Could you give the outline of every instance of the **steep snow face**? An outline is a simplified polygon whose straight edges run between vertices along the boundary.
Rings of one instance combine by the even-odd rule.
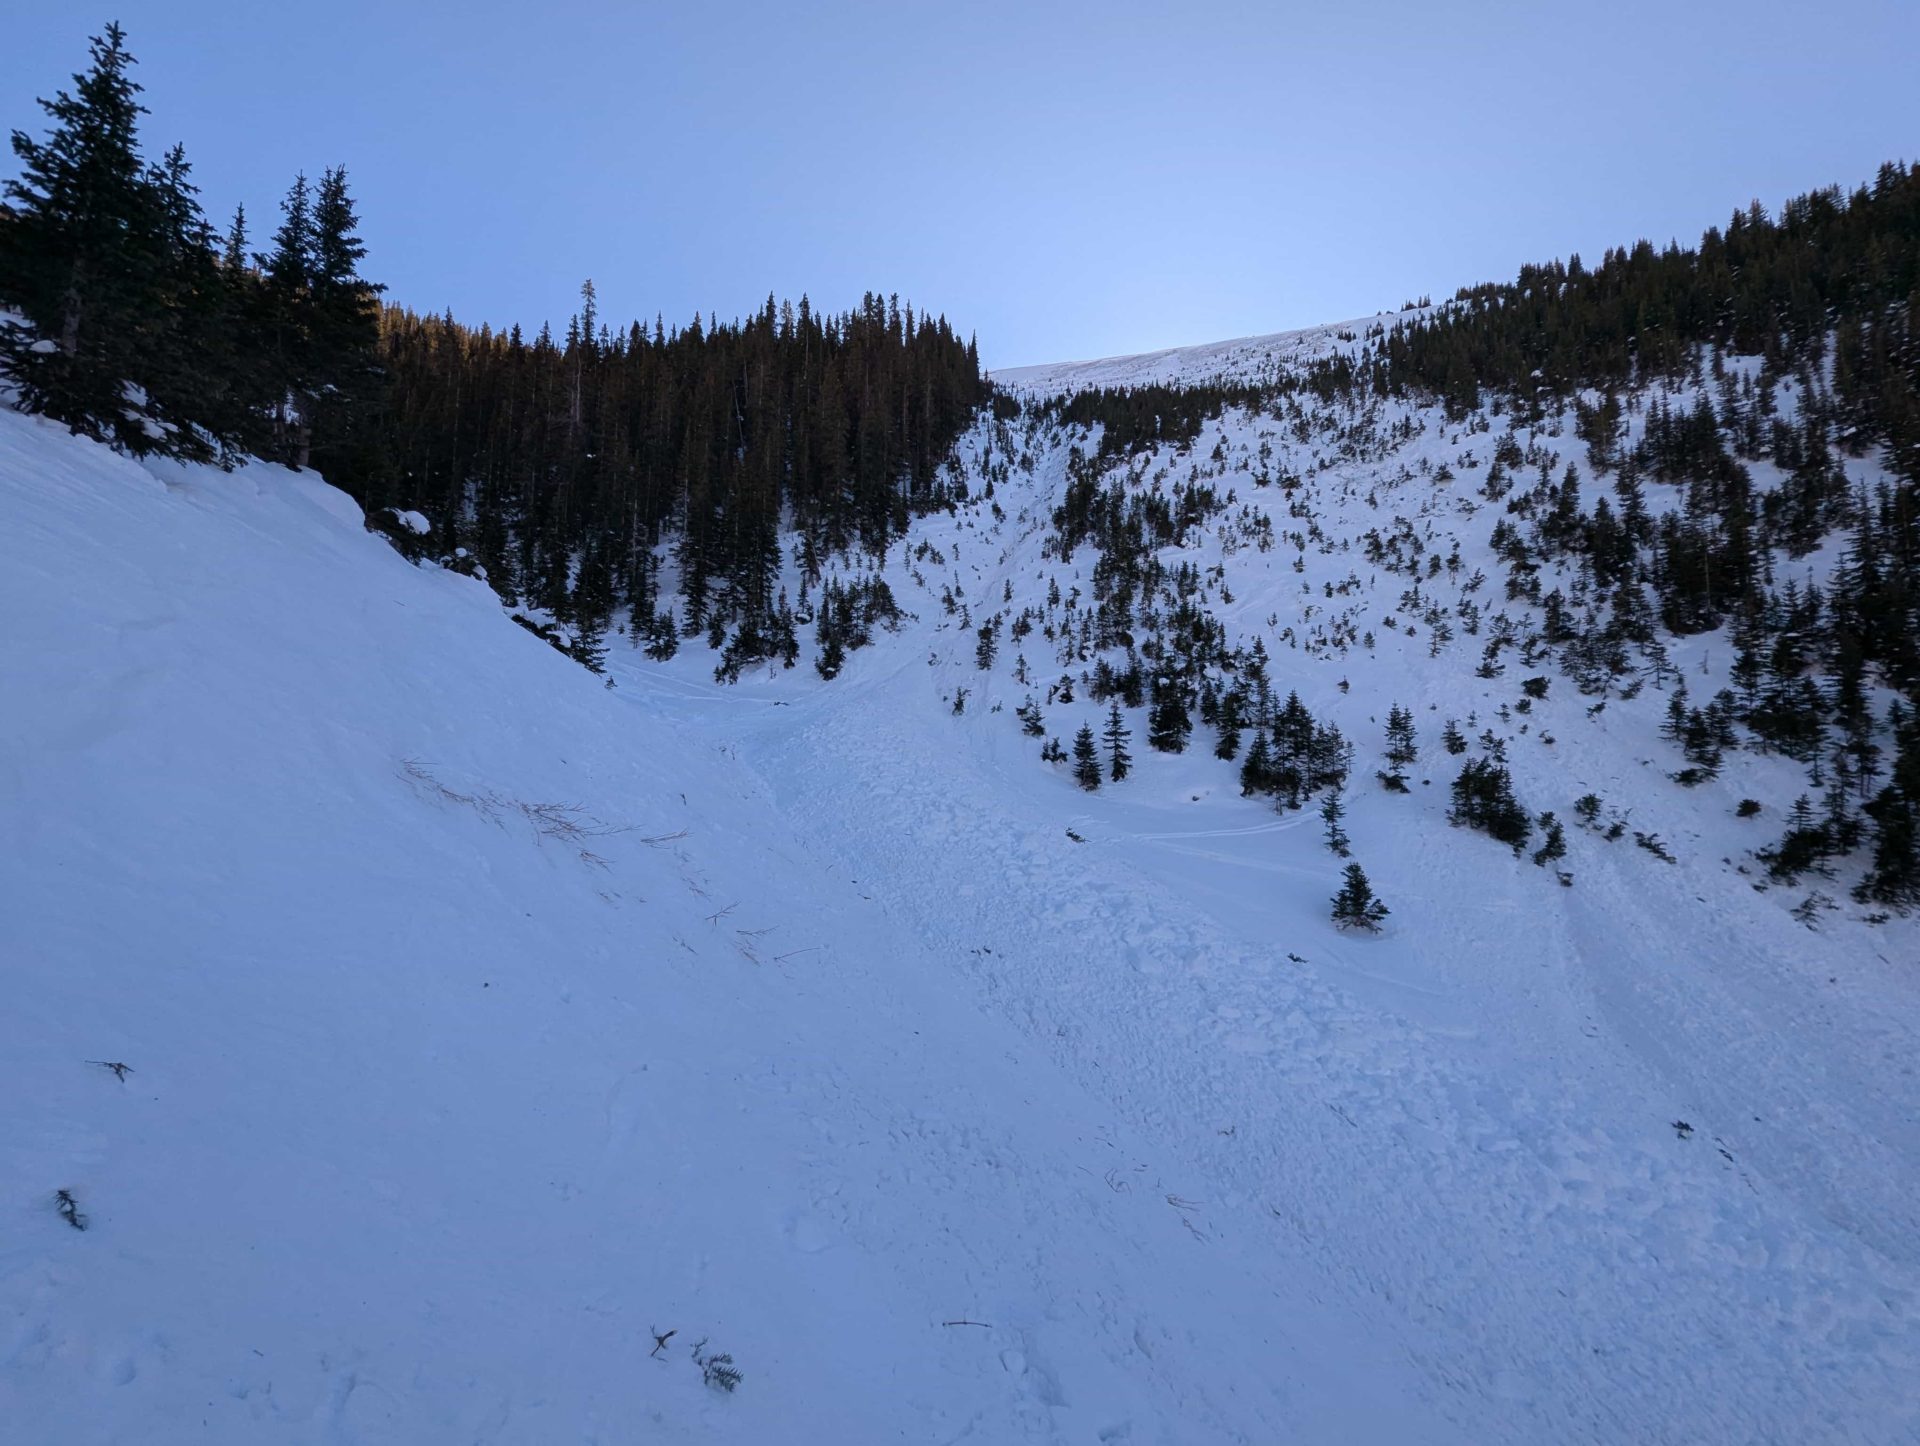
[[[402,562],[337,491],[279,468],[146,470],[40,422],[0,412],[0,1149],[0,1437],[17,1442],[682,1442],[1462,1440],[1396,1309],[1321,1268],[1252,1200],[1219,1196],[1191,1157],[1087,1087],[1050,1034],[1007,1021],[950,958],[1013,936],[1021,921],[975,930],[970,911],[999,896],[1000,860],[929,885],[917,838],[882,814],[831,836],[790,826],[790,798],[747,758],[795,763],[786,785],[830,795],[843,819],[872,789],[857,754],[863,689],[773,700],[675,681],[613,690],[511,624],[480,584]],[[952,939],[922,927],[943,896],[972,898]],[[736,1390],[705,1381],[693,1349],[742,1373]]]

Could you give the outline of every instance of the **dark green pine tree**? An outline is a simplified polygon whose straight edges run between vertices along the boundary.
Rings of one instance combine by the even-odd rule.
[[[1544,811],[1539,815],[1538,823],[1545,835],[1543,845],[1532,854],[1534,864],[1544,867],[1565,857],[1567,850],[1563,825],[1552,811]]]
[[[1095,737],[1090,725],[1083,725],[1076,735],[1073,747],[1074,777],[1079,786],[1088,791],[1097,791],[1101,782],[1101,770]]]
[[[1920,715],[1897,704],[1890,709],[1889,722],[1897,746],[1891,780],[1865,808],[1872,826],[1872,853],[1868,872],[1855,894],[1861,902],[1881,903],[1904,909],[1920,906]]]
[[[1381,922],[1390,912],[1386,905],[1376,897],[1360,863],[1352,862],[1345,867],[1342,888],[1332,899],[1332,919],[1338,927],[1377,931]]]
[[[230,454],[246,430],[240,370],[241,337],[233,293],[245,280],[230,281],[221,266],[214,233],[202,213],[183,146],[176,144],[148,176],[161,212],[160,255],[154,280],[166,312],[153,333],[140,371],[149,416],[167,419],[174,431],[164,450],[194,460],[207,460],[217,450]]]
[[[298,175],[282,204],[282,218],[270,253],[257,257],[264,276],[262,359],[273,419],[272,450],[279,460],[297,468],[345,462],[342,470],[361,475],[379,468],[361,454],[375,439],[356,436],[378,392],[379,287],[358,275],[365,250],[343,168],[331,168],[315,188]]]
[[[1473,759],[1464,764],[1452,787],[1453,804],[1448,820],[1455,825],[1480,830],[1508,845],[1518,854],[1524,849],[1532,830],[1532,820],[1513,794],[1510,774],[1506,768],[1489,760]]]
[[[378,443],[376,438],[361,435],[378,392],[379,295],[385,288],[359,275],[366,248],[358,233],[358,219],[343,166],[325,170],[314,194],[309,292],[311,318],[307,334],[316,389],[302,401],[311,458],[325,471],[336,459]],[[297,465],[306,466],[309,458],[302,455]]]
[[[994,621],[990,619],[980,624],[977,630],[976,657],[976,665],[981,671],[991,670],[997,654],[997,639]]]
[[[1191,731],[1191,723],[1184,689],[1177,681],[1165,674],[1155,675],[1152,687],[1152,704],[1149,720],[1149,743],[1155,750],[1177,754],[1184,751]]]
[[[91,68],[74,77],[75,89],[39,102],[54,124],[43,142],[13,131],[12,144],[21,175],[6,182],[0,216],[0,300],[24,315],[30,327],[0,326],[0,364],[17,382],[25,409],[55,417],[77,431],[138,452],[192,449],[192,434],[182,418],[131,409],[125,388],[131,383],[152,395],[172,348],[166,215],[154,179],[140,161],[137,142],[138,94],[123,30],[115,23],[90,41]]]
[[[1242,722],[1246,699],[1240,688],[1229,689],[1221,698],[1218,713],[1219,732],[1214,756],[1229,762],[1237,756],[1240,747]]]
[[[1346,812],[1341,789],[1337,786],[1328,790],[1324,794],[1320,812],[1324,827],[1324,837],[1329,849],[1339,857],[1348,857],[1350,850],[1350,838],[1345,832],[1343,823]]]
[[[1413,719],[1410,711],[1395,703],[1390,709],[1386,732],[1387,744],[1386,753],[1389,769],[1380,775],[1382,783],[1392,791],[1406,792],[1406,770],[1419,758]]]
[[[1264,730],[1255,733],[1243,760],[1240,775],[1242,796],[1251,796],[1257,793],[1270,792],[1274,785],[1272,758],[1266,734]]]
[[[563,619],[570,624],[573,632],[572,655],[594,672],[603,672],[607,650],[605,639],[615,605],[611,566],[603,546],[589,546],[583,555]]]
[[[1111,703],[1109,715],[1103,731],[1103,739],[1107,747],[1110,779],[1116,783],[1123,781],[1130,771],[1131,757],[1127,747],[1131,735],[1126,725],[1117,700]]]
[[[314,359],[312,306],[314,237],[310,187],[304,173],[298,175],[281,203],[282,221],[275,233],[271,251],[254,257],[262,272],[261,323],[259,368],[270,416],[270,432],[264,452],[276,460],[300,467],[310,455],[311,433],[306,409],[318,385]]]

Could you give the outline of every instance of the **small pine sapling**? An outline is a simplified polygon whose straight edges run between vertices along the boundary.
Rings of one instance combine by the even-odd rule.
[[[1541,867],[1565,857],[1567,850],[1563,826],[1551,810],[1539,814],[1538,823],[1545,835],[1543,845],[1532,854],[1533,862]]]

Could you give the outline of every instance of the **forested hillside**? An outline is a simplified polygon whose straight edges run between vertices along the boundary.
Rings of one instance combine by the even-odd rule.
[[[1273,519],[1245,511],[1232,483],[1279,488],[1306,541],[1326,547],[1335,517],[1301,485],[1318,472],[1407,481],[1410,455],[1434,485],[1486,467],[1462,518],[1493,508],[1485,561],[1504,572],[1504,608],[1480,592],[1484,574],[1461,556],[1480,529],[1415,527],[1404,503],[1363,541],[1366,563],[1406,579],[1402,604],[1436,629],[1434,649],[1495,623],[1474,671],[1482,678],[1552,664],[1589,698],[1634,697],[1649,681],[1668,698],[1660,732],[1683,754],[1673,780],[1690,788],[1719,776],[1731,751],[1781,755],[1804,766],[1804,790],[1764,801],[1788,820],[1761,858],[1775,882],[1832,876],[1833,861],[1857,853],[1869,862],[1853,888],[1863,902],[1904,907],[1920,902],[1920,646],[1920,170],[1890,162],[1869,188],[1821,191],[1786,202],[1776,220],[1755,203],[1691,248],[1618,247],[1591,271],[1578,260],[1524,268],[1515,283],[1466,288],[1450,303],[1323,333],[1311,354],[1274,364],[1275,346],[1250,343],[1226,365],[1119,386],[1060,387],[1016,378],[1031,424],[1083,432],[1054,521],[1061,556],[1088,542],[1099,549],[1091,655],[1125,641],[1125,659],[1095,670],[1096,699],[1107,696],[1109,675],[1139,696],[1129,614],[1143,596],[1163,608],[1145,645],[1156,708],[1220,724],[1222,757],[1233,757],[1249,707],[1261,720],[1247,790],[1270,792],[1267,755],[1305,756],[1274,727],[1260,636],[1235,644],[1212,618],[1201,574],[1162,556],[1202,523],[1271,546]],[[1674,644],[1724,633],[1726,669],[1711,686],[1672,667]],[[1178,486],[1138,486],[1186,457],[1208,426],[1257,438],[1238,459],[1224,434]],[[1468,584],[1450,604],[1438,594],[1464,577]],[[1437,455],[1420,437],[1453,436]]]
[[[609,325],[598,315],[590,281],[563,338],[479,329],[378,304],[382,288],[359,275],[365,253],[344,167],[292,183],[269,251],[251,252],[243,207],[223,237],[206,220],[181,147],[152,164],[140,152],[138,87],[124,32],[112,25],[93,44],[90,68],[44,106],[51,129],[44,140],[13,133],[21,168],[0,214],[0,302],[25,320],[0,327],[0,359],[26,406],[135,454],[230,462],[247,455],[318,469],[352,493],[407,550],[481,572],[507,601],[547,616],[541,628],[596,666],[616,608],[656,653],[670,653],[680,632],[728,641],[741,664],[789,648],[796,622],[776,583],[782,532],[796,529],[814,558],[857,548],[877,552],[945,493],[937,471],[984,395],[976,347],[940,318],[874,292],[843,315],[773,301],[747,320]],[[415,512],[433,529],[430,544],[392,518]],[[658,562],[673,561],[669,596],[661,598]]]
[[[383,316],[379,357],[386,385],[373,445],[342,480],[371,505],[419,509],[434,521],[433,554],[450,558],[465,546],[503,597],[549,611],[593,657],[617,607],[625,611],[633,638],[668,656],[678,633],[734,639],[742,662],[774,653],[794,631],[793,608],[778,589],[783,538],[795,533],[817,579],[818,560],[854,547],[881,554],[914,515],[945,500],[942,464],[983,394],[976,350],[945,321],[870,293],[857,311],[833,317],[773,301],[746,322],[611,330],[599,320],[590,283],[563,339],[492,333],[391,308]],[[661,562],[673,564],[662,596]]]

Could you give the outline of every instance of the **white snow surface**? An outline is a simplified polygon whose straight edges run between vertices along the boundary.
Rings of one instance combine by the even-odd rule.
[[[1019,394],[1038,396],[1087,389],[1122,388],[1151,385],[1196,385],[1206,383],[1265,383],[1298,364],[1350,347],[1371,331],[1432,313],[1428,307],[1288,331],[1117,357],[999,369],[990,375],[995,384]]]
[[[1135,776],[1086,795],[1012,721],[1023,649],[1042,690],[1062,669],[1034,633],[984,671],[940,592],[958,587],[978,619],[1090,581],[1092,558],[1041,554],[1072,437],[1027,438],[1033,468],[992,473],[1020,444],[984,423],[963,450],[996,495],[914,527],[941,560],[889,558],[888,578],[915,618],[822,684],[806,664],[719,687],[701,646],[662,666],[616,647],[610,688],[510,622],[484,585],[402,560],[311,474],[138,466],[42,422],[0,413],[0,1430],[20,1442],[1896,1443],[1920,1438],[1920,962],[1910,921],[1865,924],[1843,907],[1807,930],[1745,857],[1779,824],[1735,821],[1733,802],[1792,788],[1793,765],[1743,753],[1699,790],[1668,783],[1654,690],[1593,717],[1567,681],[1506,731],[1521,798],[1561,812],[1591,788],[1674,846],[1677,863],[1569,828],[1573,886],[1446,821],[1442,717],[1492,714],[1518,683],[1472,677],[1477,637],[1440,651],[1381,622],[1403,586],[1333,540],[1386,522],[1368,492],[1461,540],[1471,572],[1498,512],[1401,465],[1491,447],[1434,423],[1391,458],[1332,459],[1259,417],[1229,415],[1191,447],[1137,462],[1139,487],[1221,454],[1241,497],[1292,531],[1284,497],[1234,470],[1269,439],[1328,528],[1324,546],[1259,551],[1212,525],[1178,551],[1231,579],[1230,626],[1267,639],[1275,679],[1360,745],[1347,829],[1392,914],[1380,937],[1342,936],[1326,917],[1339,872],[1315,818],[1242,798],[1202,727],[1185,755],[1152,753],[1135,715]],[[1258,371],[1285,337],[1024,376],[1033,390]],[[1424,749],[1407,799],[1367,782],[1390,701],[1413,708]],[[1314,631],[1351,606],[1377,645],[1315,649]],[[689,1350],[703,1339],[744,1373],[732,1394],[705,1385]],[[1724,673],[1724,639],[1675,648],[1682,668]],[[1046,710],[1058,737],[1104,711],[1086,701]],[[61,1221],[58,1189],[90,1217],[84,1233]]]

